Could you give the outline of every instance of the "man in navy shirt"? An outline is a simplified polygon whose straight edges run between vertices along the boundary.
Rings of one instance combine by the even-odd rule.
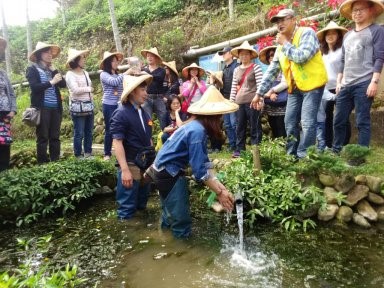
[[[149,192],[149,184],[143,184],[141,180],[142,172],[136,161],[138,155],[143,147],[152,147],[152,121],[150,117],[141,106],[147,98],[147,94],[146,90],[153,77],[145,72],[139,72],[138,74],[125,76],[124,80],[124,90],[121,97],[121,105],[114,112],[111,119],[110,130],[113,139],[113,143],[119,168],[117,175],[117,191],[116,196],[118,204],[117,215],[119,219],[128,219],[132,218],[137,210],[145,210]]]

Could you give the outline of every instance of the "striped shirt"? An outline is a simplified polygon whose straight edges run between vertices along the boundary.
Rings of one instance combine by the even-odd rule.
[[[250,103],[256,94],[256,90],[259,86],[261,82],[262,78],[262,71],[259,65],[253,63],[253,70],[250,71],[243,82],[241,88],[237,91],[240,80],[241,81],[242,77],[248,68],[244,68],[241,66],[236,67],[234,71],[230,96],[230,100],[238,104],[243,104]]]
[[[124,75],[122,74],[110,74],[104,71],[100,73],[100,79],[103,89],[103,97],[102,102],[103,104],[112,105],[117,105],[118,101],[119,101],[123,91],[123,79]]]
[[[92,85],[91,80],[89,77],[88,72],[84,71],[80,74],[78,74],[72,71],[67,71],[65,79],[66,79],[66,83],[69,90],[70,95],[70,99],[80,101],[91,101],[93,97],[91,93],[92,89]]]
[[[56,92],[54,86],[50,86],[52,87],[47,88],[44,93],[44,107],[51,108],[57,108],[58,104]],[[45,70],[40,67],[39,68],[36,64],[37,71],[38,70],[41,82],[42,83],[48,82],[52,80],[52,75],[50,70]]]

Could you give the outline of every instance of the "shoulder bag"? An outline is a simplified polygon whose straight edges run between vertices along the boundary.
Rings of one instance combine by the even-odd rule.
[[[185,113],[187,113],[187,111],[190,105],[191,101],[195,94],[197,89],[197,85],[195,85],[193,90],[189,95],[187,99],[182,102],[181,111]]]
[[[85,116],[90,115],[92,114],[94,109],[94,105],[91,98],[91,94],[89,91],[89,96],[90,100],[88,101],[80,101],[71,99],[70,104],[70,113],[74,116]],[[89,86],[88,79],[84,71],[83,72],[86,80],[87,86],[88,88]]]
[[[246,70],[243,74],[241,79],[237,86],[237,91],[238,93],[241,88],[246,78],[246,77],[250,72],[253,68],[254,66],[253,62]]]

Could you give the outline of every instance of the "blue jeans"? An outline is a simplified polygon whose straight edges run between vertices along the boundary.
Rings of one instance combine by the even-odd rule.
[[[237,133],[236,150],[238,151],[245,150],[246,144],[246,136],[247,126],[249,123],[250,127],[251,145],[255,145],[260,143],[262,139],[262,131],[261,122],[260,111],[250,108],[250,102],[245,104],[240,104],[239,109],[236,113],[237,119]]]
[[[367,89],[370,83],[370,80],[357,84],[342,88],[336,98],[336,108],[333,125],[334,125],[334,133],[333,150],[336,152],[340,152],[344,143],[350,114],[354,106],[355,110],[356,124],[358,131],[358,144],[364,146],[369,146],[371,134],[370,119],[370,109],[372,104],[373,98],[368,98],[366,94]]]
[[[161,130],[163,130],[166,126],[166,119],[167,109],[164,101],[163,98],[158,96],[153,98],[149,96],[145,102],[142,107],[150,116],[152,119],[152,113],[155,112],[159,121]]]
[[[228,139],[229,147],[234,150],[235,148],[236,150],[236,121],[237,123],[236,116],[236,112],[234,112],[232,113],[224,114],[223,116],[224,126]]]
[[[301,158],[305,157],[308,146],[309,147],[316,144],[316,135],[317,115],[324,89],[323,87],[305,92],[295,89],[288,97],[285,118],[285,127],[287,135],[287,153]],[[299,125],[301,123],[302,132],[300,136],[300,129]]]
[[[139,181],[134,180],[132,188],[127,188],[122,184],[121,175],[121,171],[119,168],[117,175],[117,187],[116,198],[118,205],[117,213],[118,219],[127,219],[132,218],[137,210],[142,210],[146,209],[150,187],[150,185],[148,184],[141,185]]]
[[[179,177],[174,186],[165,199],[160,198],[162,207],[161,226],[163,228],[171,228],[173,235],[177,238],[185,238],[190,236],[191,232],[191,222],[189,196],[187,186],[187,182],[185,177]]]
[[[109,156],[111,156],[112,144],[112,137],[110,133],[110,122],[113,112],[117,109],[118,105],[111,105],[103,104],[102,109],[103,109],[103,113],[105,126],[104,145],[104,155]]]
[[[82,141],[84,148],[84,153],[91,154],[92,152],[92,140],[93,134],[94,116],[93,112],[91,115],[83,116],[72,116],[74,127],[74,140],[73,138],[74,155],[77,157],[82,155]]]
[[[317,137],[317,147],[320,151],[324,151],[325,147],[326,147],[325,130],[325,122],[317,122],[316,139]]]

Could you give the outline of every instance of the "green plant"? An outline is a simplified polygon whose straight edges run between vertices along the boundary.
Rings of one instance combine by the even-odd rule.
[[[346,159],[349,164],[356,166],[358,166],[366,162],[366,158],[370,153],[370,148],[356,144],[349,144],[345,146],[344,146],[341,153],[341,156]]]

